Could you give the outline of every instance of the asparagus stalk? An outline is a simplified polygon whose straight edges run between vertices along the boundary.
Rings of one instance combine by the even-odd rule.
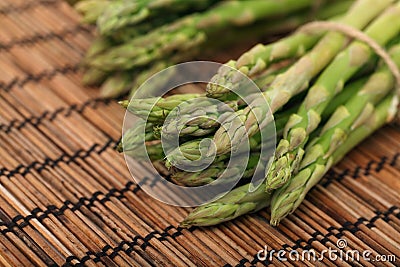
[[[109,75],[109,73],[103,71],[98,69],[92,68],[87,70],[86,70],[82,79],[82,83],[85,85],[91,86],[92,85],[98,85],[105,81]]]
[[[215,120],[224,114],[225,110],[227,112],[229,107],[237,111],[240,100],[237,102],[228,98],[237,99],[237,97],[228,97],[225,102],[226,106],[220,105],[212,105],[216,101],[210,100],[199,94],[179,94],[163,98],[151,98],[141,99],[135,98],[130,102],[127,100],[121,101],[120,104],[134,114],[146,120],[146,115],[149,114],[149,121],[162,124],[171,111],[179,105],[181,105],[179,109],[179,114],[176,114],[176,121],[165,122],[165,127],[164,134],[175,133],[176,129],[175,126],[181,125],[182,123],[195,116],[200,117],[199,119],[193,120],[187,123],[187,127],[198,127],[199,131],[196,133],[200,133],[201,129],[209,128],[218,126]],[[275,77],[275,73],[283,70],[287,67],[286,63],[266,71],[254,78],[254,81],[257,86],[263,87],[269,83]],[[161,68],[166,65],[162,63],[154,69],[148,71],[157,71],[158,68]],[[187,131],[182,132],[182,136],[191,132],[192,131],[188,129]],[[151,107],[156,101],[156,106],[150,111]],[[126,77],[128,73],[123,73],[122,77]],[[194,133],[193,136],[201,135]],[[174,124],[171,126],[167,123]],[[163,82],[158,80],[155,82]],[[193,105],[193,101],[197,102]],[[145,76],[148,75],[146,71]],[[139,74],[138,80],[141,76]],[[194,131],[194,128],[190,128]]]
[[[289,186],[282,187],[275,192],[272,197],[272,204],[270,193],[265,192],[266,188],[266,183],[262,183],[253,193],[249,191],[250,183],[237,188],[228,193],[223,197],[211,203],[203,205],[193,210],[181,224],[182,227],[199,226],[210,226],[234,219],[240,216],[251,212],[255,212],[263,208],[267,207],[271,204],[273,222],[272,220],[271,224],[276,225],[282,217],[277,220],[278,216],[286,216],[292,210],[296,208],[288,200],[288,196],[292,196],[297,205],[297,207],[311,187],[316,184],[323,175],[322,173],[315,174],[305,182],[298,181],[298,191],[291,193],[284,194],[284,189]],[[336,151],[330,156],[332,164],[335,164],[343,158],[350,150],[384,124],[390,122],[394,117],[397,111],[396,109],[398,98],[392,95],[380,103],[372,115],[365,124],[352,131],[344,143],[338,147]],[[296,180],[291,180],[290,185],[296,187]],[[304,173],[301,171],[296,177],[300,181],[300,175]],[[282,209],[289,211],[285,214],[281,213]],[[303,192],[299,198],[299,191]]]
[[[232,150],[236,150],[247,136],[252,136],[260,130],[255,114],[259,114],[261,117],[259,122],[262,127],[268,124],[271,117],[269,111],[269,107],[273,113],[287,103],[291,97],[307,89],[310,81],[322,70],[327,66],[330,62],[340,51],[346,43],[346,38],[341,34],[334,32],[330,32],[323,37],[313,49],[289,68],[289,70],[277,76],[271,86],[271,89],[265,91],[264,95],[270,105],[268,107],[258,99],[241,113],[239,117],[243,123],[238,126],[238,121],[234,113],[227,119],[225,127],[221,127],[216,133],[214,137],[214,142],[217,147],[217,154],[223,154],[228,153]],[[344,23],[358,29],[363,28],[393,2],[390,0],[377,2],[372,0],[358,0],[347,13],[340,22]],[[371,5],[374,5],[374,9],[370,9]],[[231,135],[233,141],[229,140]]]
[[[229,45],[239,39],[246,39],[263,35],[272,35],[278,33],[287,32],[297,27],[312,18],[309,13],[303,11],[299,14],[291,14],[290,17],[281,18],[271,21],[261,21],[246,27],[234,28],[230,27],[228,31],[223,31],[227,38],[220,39],[218,33],[209,35],[207,41],[204,45],[198,46],[184,52],[177,53],[173,56],[163,57],[162,61],[157,61],[144,69],[135,68],[127,70],[131,75],[122,74],[119,70],[116,78],[110,77],[101,90],[102,95],[109,97],[117,96],[125,93],[127,87],[132,87],[134,91],[146,80],[155,73],[175,63],[191,59],[198,54],[204,54],[208,50],[220,49]],[[168,23],[164,15],[161,19],[157,17],[146,23],[138,24],[133,27],[124,27],[118,30],[111,31],[109,36],[101,36],[93,43],[92,47],[88,50],[85,62],[89,62],[106,51],[110,51],[119,44],[133,41],[135,38],[146,34],[157,27]],[[347,0],[330,3],[323,3],[315,13],[316,17],[322,19],[345,12],[353,1]],[[84,78],[90,85],[102,83],[105,79],[104,75],[109,75],[114,76],[113,72],[101,70],[92,66],[86,73]],[[189,3],[194,2],[198,3],[210,1],[220,1],[218,0],[206,0],[202,1],[184,1]],[[120,1],[109,4],[111,5],[124,5]],[[111,87],[115,83],[122,86]],[[99,80],[94,79],[98,77]]]
[[[377,105],[373,112],[366,122],[355,129],[351,130],[348,138],[333,150],[326,154],[324,153],[320,143],[324,140],[324,136],[327,132],[323,133],[315,142],[311,142],[312,146],[306,151],[306,158],[302,163],[302,167],[301,171],[282,187],[273,193],[271,204],[271,225],[278,225],[281,220],[296,209],[301,203],[310,189],[315,186],[329,169],[333,165],[339,161],[353,148],[377,129],[389,122],[393,119],[397,111],[398,97],[393,95],[390,95]],[[334,116],[339,116],[336,112]]]
[[[268,45],[258,44],[247,52],[245,53],[236,61],[231,60],[219,69],[217,74],[213,77],[211,81],[207,86],[206,92],[208,97],[216,98],[220,98],[233,91],[236,91],[240,84],[238,81],[240,81],[241,77],[237,77],[237,71],[239,71],[247,76],[252,77],[265,70],[273,63],[281,60],[300,56],[312,48],[319,39],[322,34],[312,34],[299,32]]]
[[[215,98],[220,98],[231,91],[235,91],[240,85],[234,82],[236,74],[238,70],[243,73],[251,77],[255,76],[266,69],[275,62],[290,58],[290,59],[297,58],[303,55],[313,47],[320,39],[324,35],[321,33],[307,33],[302,31],[298,31],[286,37],[267,45],[258,44],[244,54],[236,61],[231,60],[218,70],[218,72],[212,79],[212,83],[208,84],[207,89],[207,96]],[[338,18],[332,18],[348,10],[353,1],[346,2],[337,2],[328,5],[319,11],[316,19],[329,19],[338,20]],[[300,18],[300,25],[306,22],[310,18]]]
[[[129,2],[125,1],[118,1],[110,3],[104,13],[99,16],[97,23],[99,30],[102,35],[109,35],[123,28],[135,26],[141,23],[152,22],[161,16],[163,21],[171,21],[179,15],[204,10],[220,0],[201,0],[197,1],[177,0],[154,0],[147,0],[145,1],[133,1]]]
[[[207,142],[203,142],[203,139],[197,139],[195,140],[191,140],[180,145],[176,148],[171,151],[167,152],[165,162],[165,166],[169,169],[177,165],[179,169],[179,164],[185,161],[190,161],[190,165],[194,167],[197,166],[206,166],[207,163],[218,162],[227,159],[229,156],[225,155],[215,157],[209,153],[212,149],[212,144]]]
[[[153,162],[157,161],[162,160],[165,156],[163,152],[163,148],[161,142],[157,142],[155,143],[147,143],[145,147],[145,149],[140,149],[124,151],[124,154],[133,158],[136,160],[142,160],[146,161],[147,157]]]
[[[93,41],[90,47],[87,51],[85,56],[86,60],[87,60],[93,57],[106,51],[116,44],[109,38],[103,37],[104,36],[99,36]]]
[[[101,96],[107,98],[116,97],[123,94],[131,89],[133,77],[133,73],[123,72],[119,72],[121,73],[116,73],[106,79],[102,85],[100,89],[100,92]]]
[[[308,7],[312,4],[312,0],[287,0],[277,1],[267,0],[265,1],[227,1],[205,12],[187,16],[173,23],[154,30],[147,35],[137,38],[95,58],[87,63],[91,66],[97,67],[107,71],[127,69],[145,65],[153,61],[169,55],[180,53],[191,49],[205,42],[208,36],[216,32],[220,32],[229,27],[229,25],[244,26],[252,23],[255,21],[284,13],[284,14],[299,10],[303,8]]]
[[[162,129],[162,133],[165,138],[176,136],[204,136],[214,132],[220,121],[230,112],[238,110],[238,105],[237,101],[230,101],[216,104],[205,98],[199,98],[192,101],[188,101],[186,106],[171,114],[173,118],[164,122]],[[179,112],[179,114],[175,113]]]
[[[365,83],[366,79],[361,79],[354,82],[346,87],[346,90],[344,90],[335,97],[331,104],[329,109],[325,110],[321,117],[325,118],[329,117],[336,109],[338,107],[346,102],[349,98],[354,96],[361,88]],[[284,127],[288,121],[292,113],[297,110],[300,104],[293,101],[290,108],[285,109],[279,112],[275,116],[275,122],[277,137],[281,137]],[[189,141],[185,144],[189,147],[198,149],[187,149],[185,151],[187,158],[199,159],[201,156],[199,152],[198,148],[200,140],[195,140],[193,141]],[[261,138],[260,132],[250,138],[249,141],[250,148],[252,151],[256,151],[260,148]],[[194,129],[196,133],[197,127],[203,122],[211,125],[213,121],[206,118],[199,118],[195,120],[192,120],[188,126],[188,129]],[[180,110],[191,109],[197,110],[196,108],[189,104],[184,108]],[[164,129],[164,127],[168,127],[168,122],[165,122],[163,127],[159,128],[163,131],[169,131]],[[174,151],[169,155],[173,158],[178,151]],[[167,160],[167,164],[169,167],[173,165],[172,163]],[[181,116],[185,116],[186,112],[181,112]],[[173,132],[171,131],[172,132],[162,133],[167,135]],[[197,135],[201,135],[201,131],[199,131]],[[190,128],[190,126],[195,126],[194,128]],[[185,136],[185,134],[181,134],[181,136]]]
[[[170,168],[178,163],[182,162],[185,160],[193,161],[193,166],[195,166],[197,160],[202,160],[201,165],[204,165],[204,160],[208,161],[214,157],[213,152],[213,145],[208,142],[201,142],[205,139],[197,139],[193,140],[189,140],[178,147],[167,153],[166,161],[166,167]],[[261,142],[261,137],[259,134],[249,138],[249,148],[251,152],[255,152],[260,150]],[[215,162],[227,159],[230,156],[225,154],[226,155],[216,155],[214,161]],[[263,145],[267,146],[271,144],[266,142]],[[239,153],[236,155],[240,156],[241,154]]]
[[[199,186],[207,184],[212,182],[222,175],[223,172],[227,169],[227,165],[221,161],[216,161],[209,167],[203,171],[194,173],[192,172],[179,171],[172,175],[172,179],[178,184],[189,186]],[[242,178],[246,178],[250,177],[254,174],[255,168],[259,160],[259,155],[257,154],[250,155],[248,166]],[[282,132],[284,126],[288,120],[290,114],[294,111],[290,109],[277,115],[278,118],[276,120],[277,132]],[[252,150],[257,151],[259,150],[260,137],[256,135],[251,140],[250,147],[251,145]],[[235,177],[234,175],[230,175],[231,177]],[[296,106],[293,107],[296,108]]]
[[[250,78],[258,88],[264,92],[269,89],[272,83],[278,75],[288,70],[289,67],[293,64],[294,60],[285,60],[287,61],[282,61],[266,68],[260,73],[256,75],[248,76],[247,77],[242,75],[242,72],[232,70],[238,77],[232,80],[232,86],[236,86],[241,88],[242,92],[246,92],[246,87],[250,87],[250,91],[254,86],[252,83],[248,83]],[[230,87],[225,87],[226,83],[227,82],[223,82],[224,86],[219,86],[218,92],[215,91],[211,97],[209,94],[208,89],[213,82],[213,81],[207,85],[206,94],[207,97],[216,98],[222,100],[232,97],[232,95],[237,95],[234,90]],[[227,66],[235,63],[232,59],[217,71],[219,71]],[[214,76],[212,79],[216,78]]]
[[[199,172],[193,172],[179,171],[173,174],[171,178],[175,183],[186,186],[192,187],[205,185],[215,181],[227,170],[227,166],[225,162],[219,161],[214,163],[204,170]],[[259,160],[259,154],[255,153],[250,155],[247,167],[243,175],[243,179],[249,178],[253,175]],[[237,177],[238,173],[242,171],[241,168],[237,168],[235,166],[231,169],[229,169],[229,174],[224,174],[224,177],[228,178],[231,177]]]
[[[168,115],[170,111],[187,101],[200,97],[202,95],[196,94],[178,94],[176,95],[172,95],[165,98],[158,97],[141,99],[135,99],[120,101],[119,104],[130,112],[143,119],[148,121],[154,123],[162,124],[165,119]]]
[[[373,51],[367,44],[357,41],[355,41],[345,50],[338,55],[335,59],[323,72],[315,83],[310,89],[303,103],[296,114],[293,114],[285,127],[283,140],[282,138],[277,146],[275,159],[267,176],[267,187],[270,191],[284,184],[297,169],[304,153],[303,148],[307,142],[309,134],[317,128],[321,120],[321,115],[336,93],[342,90],[344,84],[373,56]],[[396,19],[400,16],[400,4],[391,7],[378,18],[364,32],[379,44],[384,45],[400,33],[400,20]],[[353,115],[358,116],[359,112]]]
[[[148,141],[153,141],[158,139],[154,134],[153,127],[155,126],[151,123],[147,123],[143,120],[139,120],[134,126],[126,131],[121,139],[121,140],[117,146],[116,150],[119,152],[135,151],[139,146]]]
[[[108,0],[86,0],[82,1],[78,1],[74,6],[77,11],[83,15],[82,23],[92,24],[95,24],[99,16],[107,9],[111,2]]]
[[[345,104],[348,99],[353,97],[362,87],[366,81],[365,79],[361,79],[353,83],[335,97],[336,98],[332,101],[331,108],[324,111],[323,117],[326,118],[332,115],[337,108],[342,105]],[[207,217],[210,216],[209,213],[205,212],[203,213],[197,212],[193,216],[199,221],[203,222],[203,220],[207,222],[206,226],[207,225],[211,225],[216,224],[220,222],[217,218],[218,218],[218,214],[214,215],[213,220],[215,220],[215,223],[207,220]],[[284,111],[277,115],[277,119],[278,121],[283,119],[285,121],[282,123],[276,123],[276,126],[281,125],[282,130],[286,123],[285,120],[287,121],[291,113],[289,109],[288,111]],[[258,194],[265,197],[269,197],[269,194],[265,194],[262,190],[266,190],[266,183],[263,183],[262,187],[257,190]],[[243,186],[243,191],[248,190],[249,184]],[[199,211],[205,210],[207,209],[200,206]],[[216,201],[215,206],[219,205],[221,203],[218,201]],[[190,227],[190,220],[188,223],[183,224]],[[204,225],[202,224],[197,224],[195,221],[193,225]],[[337,151],[338,151],[344,146],[340,146]],[[277,128],[277,132],[279,132],[281,128]],[[351,139],[353,135],[350,135],[348,139]],[[263,206],[264,207],[268,206],[268,203]],[[231,192],[226,195],[230,196]],[[241,215],[245,214],[243,211]],[[264,201],[262,198],[260,201]],[[230,219],[236,218],[236,216]],[[229,218],[225,220],[230,220]]]
[[[162,127],[162,134],[167,140],[171,135],[171,137],[179,135],[180,137],[187,136],[194,136],[199,137],[208,135],[216,131],[220,124],[229,113],[238,109],[238,101],[227,101],[218,105],[211,105],[208,100],[196,102],[196,104],[190,105],[189,102],[186,108],[179,109],[179,116],[172,114],[173,115],[171,120],[165,121]],[[283,132],[283,129],[288,120],[290,115],[297,110],[299,106],[298,104],[294,104],[294,106],[283,112],[278,113],[275,118],[275,122],[276,130],[278,134]]]
[[[254,191],[250,193],[250,184],[243,185],[231,191],[221,198],[211,203],[200,206],[193,210],[181,223],[181,227],[200,226],[210,226],[234,219],[242,215],[258,211],[270,205],[270,194],[265,192],[265,183],[263,183]]]

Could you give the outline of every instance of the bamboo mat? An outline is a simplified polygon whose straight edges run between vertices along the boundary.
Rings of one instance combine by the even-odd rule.
[[[358,147],[326,176],[323,182],[314,188],[300,208],[276,229],[268,225],[269,216],[266,210],[217,227],[183,229],[177,226],[190,210],[165,205],[149,197],[131,179],[122,156],[113,150],[120,134],[124,111],[113,101],[98,98],[97,88],[83,88],[80,84],[79,62],[92,39],[91,30],[78,25],[79,16],[62,0],[0,0],[0,266],[150,266],[155,265],[178,266],[259,266],[263,265],[284,266],[350,266],[358,264],[326,258],[320,263],[311,261],[279,261],[277,254],[265,261],[257,257],[257,252],[267,245],[269,249],[301,252],[313,248],[319,253],[329,248],[337,249],[337,241],[344,238],[347,242],[346,250],[371,251],[373,255],[395,255],[398,262],[359,262],[363,266],[400,266],[400,131],[393,126],[386,126]]]

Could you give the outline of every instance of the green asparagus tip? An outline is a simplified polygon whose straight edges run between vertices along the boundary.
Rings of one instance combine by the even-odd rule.
[[[123,108],[127,108],[129,104],[129,100],[122,100],[124,101],[119,101],[118,104],[120,104]]]
[[[108,86],[107,84],[103,84],[100,89],[100,96],[104,98],[115,98],[122,94],[123,93],[118,90],[115,90],[115,87]]]
[[[290,178],[292,173],[291,172],[290,168],[283,166],[279,166],[280,162],[285,161],[283,162],[287,162],[285,158],[281,158],[276,167],[277,169],[271,171],[267,174],[266,187],[266,192],[270,193],[274,190],[279,188],[285,184]]]
[[[165,166],[169,171],[173,166],[172,162],[171,162],[167,159],[165,159]]]
[[[191,227],[191,223],[188,221],[185,220],[183,221],[178,225],[183,228],[187,228]]]
[[[123,151],[123,146],[122,141],[120,141],[117,146],[116,148],[116,152],[117,151],[120,153],[124,152]]]
[[[271,218],[270,222],[271,226],[277,227],[279,225],[280,221],[280,219],[278,218]]]

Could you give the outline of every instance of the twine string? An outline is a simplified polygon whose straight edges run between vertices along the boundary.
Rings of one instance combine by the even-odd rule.
[[[362,42],[368,45],[384,62],[388,67],[394,77],[396,82],[395,89],[398,97],[400,97],[400,70],[387,51],[379,44],[373,39],[367,35],[363,32],[353,27],[340,23],[336,22],[322,21],[317,21],[313,22],[310,22],[299,28],[299,31],[306,32],[314,32],[323,30],[339,32],[347,36]],[[398,107],[398,113],[400,108]]]

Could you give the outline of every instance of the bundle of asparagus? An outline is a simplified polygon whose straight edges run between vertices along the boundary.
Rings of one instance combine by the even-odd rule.
[[[237,0],[224,1],[218,0],[134,0],[130,1],[90,0],[79,0],[75,6],[78,11],[83,14],[83,23],[97,24],[99,35],[87,52],[83,64],[86,70],[83,81],[87,85],[101,85],[101,94],[106,97],[115,97],[137,88],[148,78],[159,71],[171,65],[181,62],[195,59],[205,53],[214,51],[231,46],[232,42],[238,43],[242,40],[247,43],[257,40],[261,36],[285,33],[313,18],[323,19],[337,15],[346,10],[353,1],[349,0],[334,1],[330,0],[319,1],[307,0],[283,0],[279,1],[269,0],[258,1],[254,0],[249,1]],[[308,40],[310,46],[314,40]]]
[[[201,186],[218,180],[226,168],[232,152],[240,149],[242,142],[248,137],[250,151],[249,160],[238,186],[219,199],[194,209],[181,224],[186,227],[193,225],[202,226],[214,225],[269,206],[271,211],[271,224],[276,225],[299,206],[311,188],[317,184],[331,167],[342,159],[349,151],[379,128],[393,120],[398,109],[397,89],[400,84],[398,69],[400,65],[400,1],[388,0],[357,0],[348,10],[335,19],[335,25],[346,25],[360,36],[365,37],[366,41],[353,40],[344,32],[338,32],[336,28],[322,32],[311,32],[301,29],[282,39],[267,45],[258,45],[244,54],[237,60],[232,60],[220,69],[208,85],[205,94],[179,94],[158,99],[154,107],[145,104],[155,99],[135,99],[121,102],[129,111],[143,119],[150,118],[141,122],[145,127],[145,133],[140,138],[133,128],[124,134],[120,146],[120,151],[129,152],[141,141],[145,140],[150,156],[158,160],[163,160],[170,170],[172,182],[187,186]],[[266,169],[264,182],[253,191],[250,180],[260,159],[260,146],[263,141],[260,132],[265,125],[270,125],[269,111],[274,114],[278,145],[274,156],[270,159],[271,167]],[[261,88],[263,97],[269,105],[258,105],[257,98],[249,106],[233,93],[240,89],[241,85],[237,78],[237,70],[245,74]],[[193,162],[209,154],[201,141],[205,138],[214,140],[216,156],[211,165],[199,172],[192,172],[179,169],[174,163],[182,158]],[[178,134],[182,144],[176,149],[163,154],[160,144],[160,135]],[[227,115],[226,111],[208,98],[218,99],[234,110]],[[174,108],[186,102],[179,110],[179,116],[174,116]],[[381,51],[377,54],[377,49],[388,51],[383,59]],[[201,119],[186,120],[195,114]],[[167,115],[171,115],[173,120],[166,120]],[[223,123],[215,123],[216,119],[220,119]],[[237,174],[233,167],[232,175]],[[181,131],[176,133],[177,125]]]

